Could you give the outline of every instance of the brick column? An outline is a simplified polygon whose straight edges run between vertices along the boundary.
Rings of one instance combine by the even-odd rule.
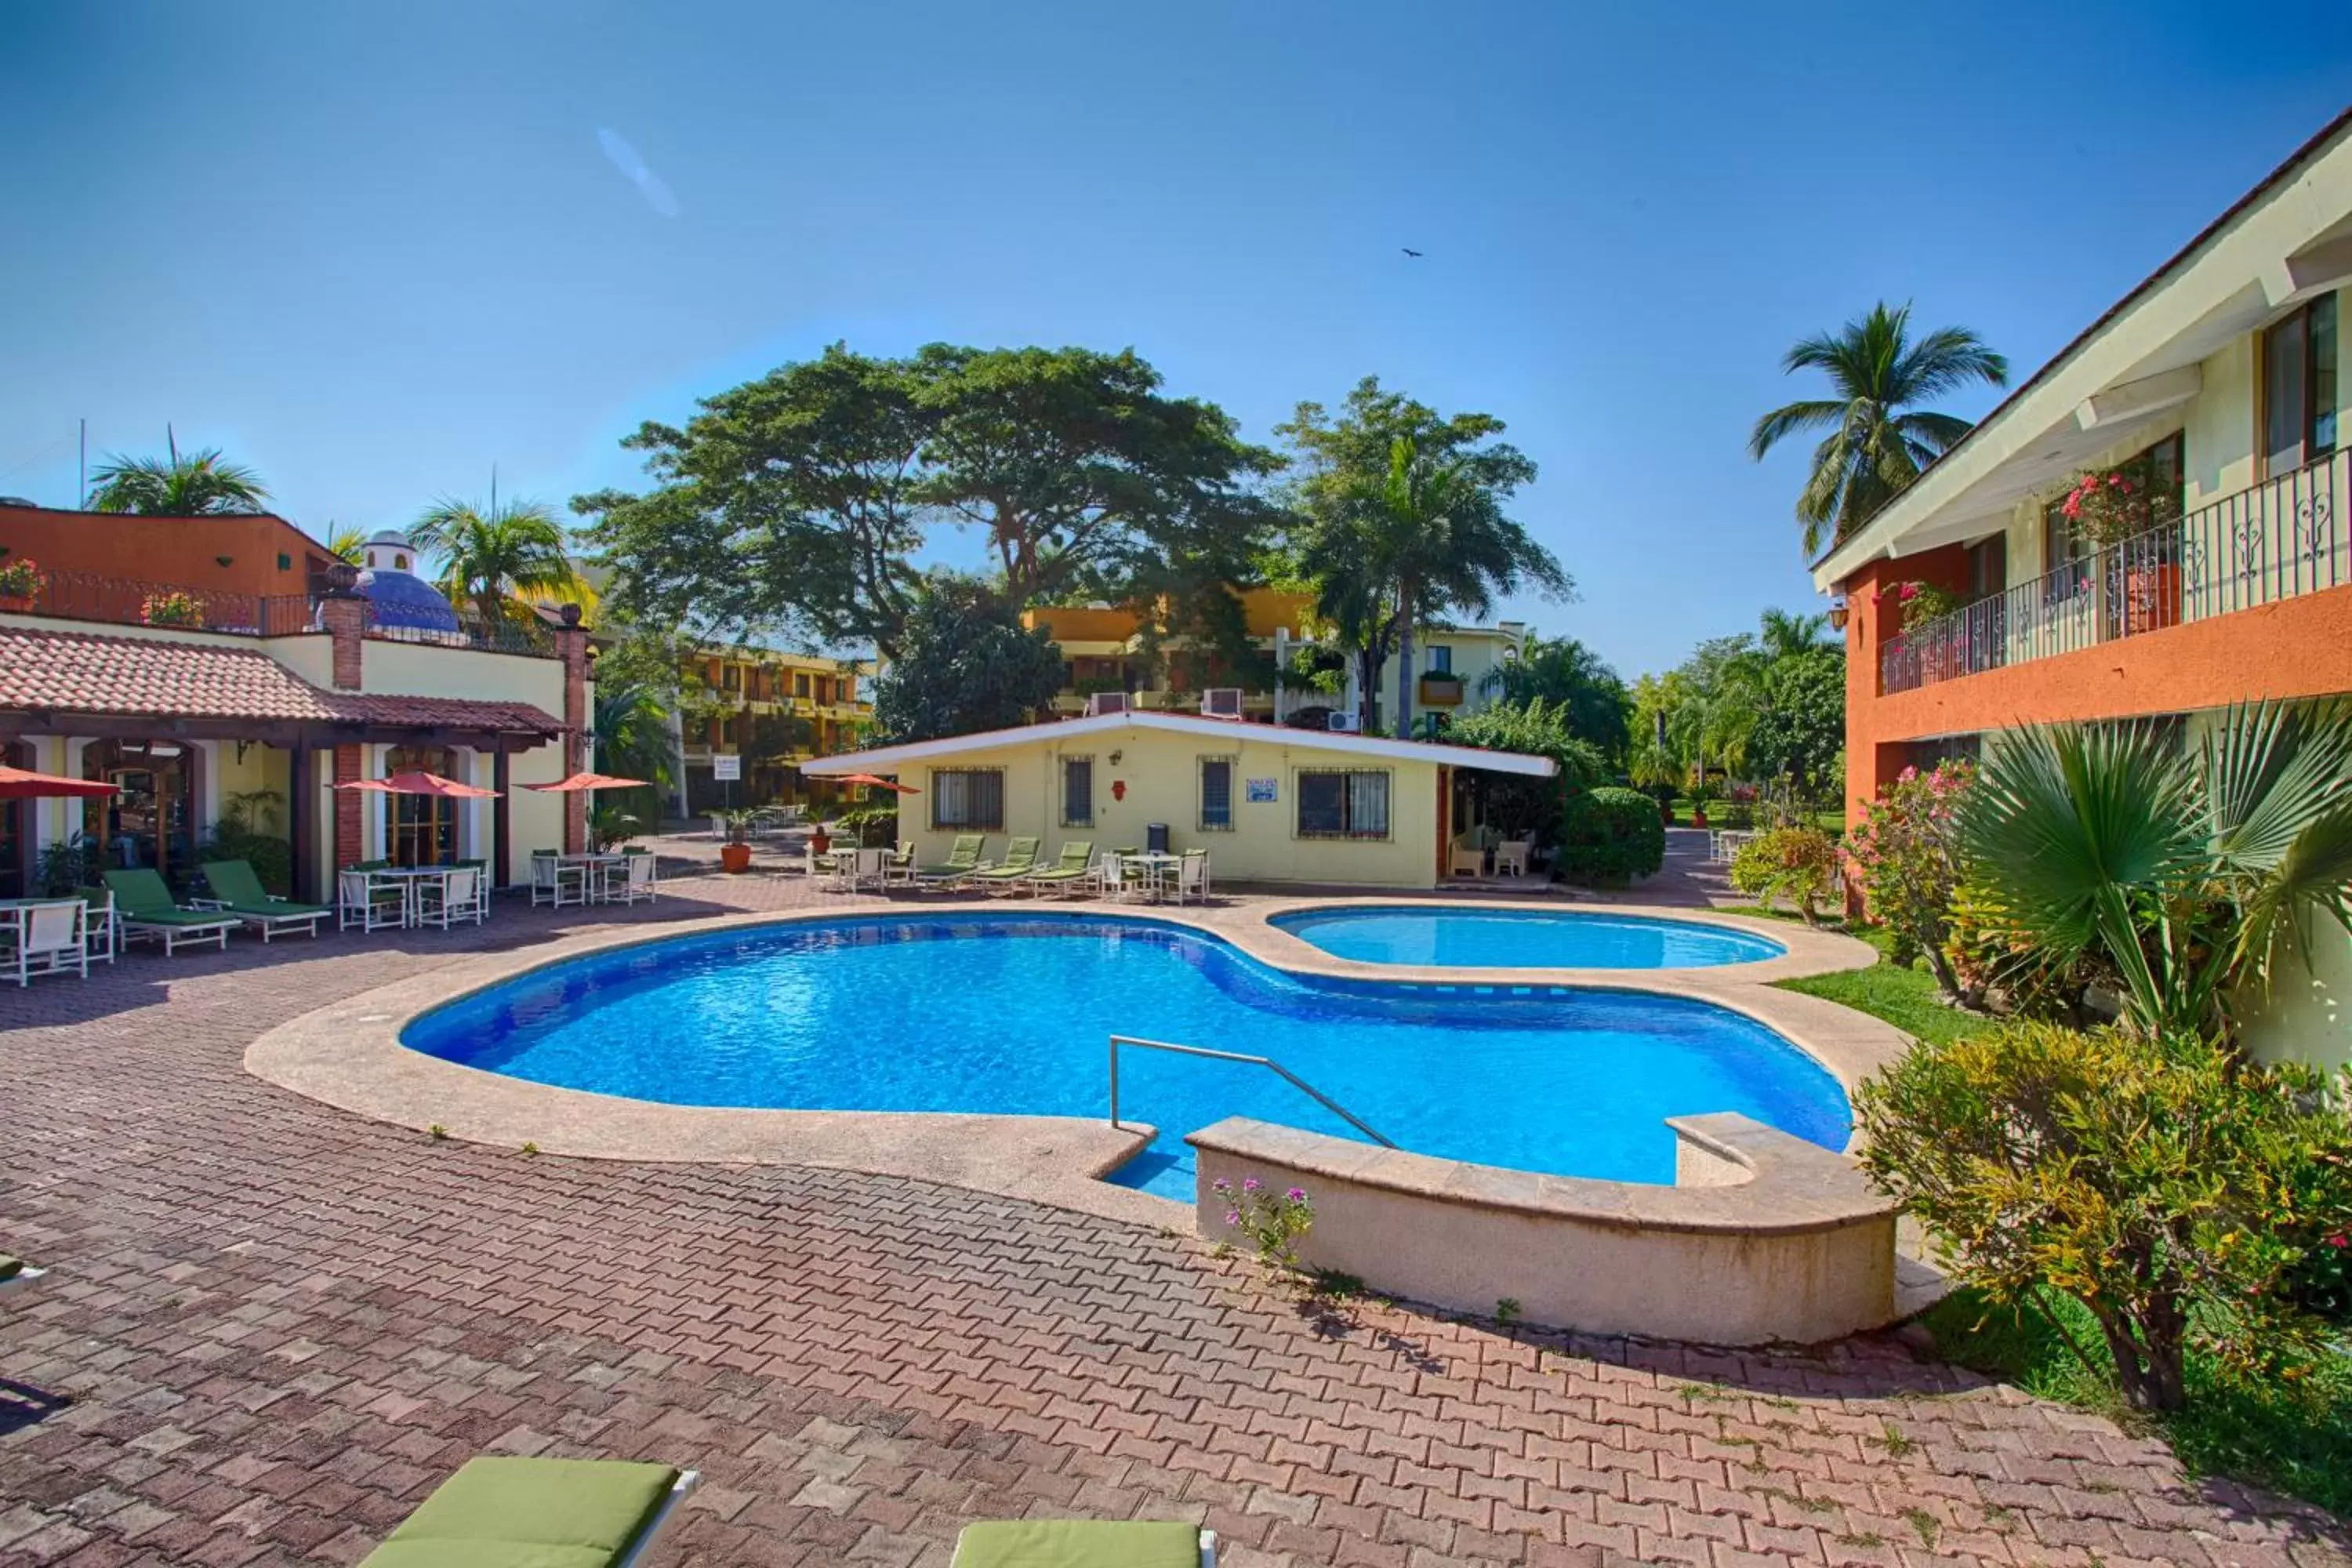
[[[363,795],[357,791],[333,790],[333,868],[340,870],[362,859]],[[353,783],[363,777],[363,748],[357,744],[339,744],[333,750],[333,783],[340,784]]]
[[[320,603],[320,622],[332,639],[331,681],[336,690],[355,691],[362,689],[364,634],[367,604],[345,584],[331,585]],[[362,858],[362,796],[355,791],[332,790],[332,869],[339,870]],[[353,783],[364,776],[364,750],[358,744],[340,744],[333,748],[332,783]]]
[[[586,770],[592,716],[588,700],[588,634],[579,625],[580,611],[575,605],[563,607],[565,625],[553,634],[563,668],[563,731],[562,740],[564,776]],[[583,853],[587,847],[587,796],[583,792],[563,794],[563,848],[567,854]]]

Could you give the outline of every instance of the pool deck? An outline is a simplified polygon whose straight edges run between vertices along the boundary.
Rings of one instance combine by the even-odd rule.
[[[1031,1514],[1194,1519],[1219,1531],[1224,1568],[1569,1568],[1633,1561],[1716,1568],[1925,1568],[1926,1564],[2318,1568],[2352,1563],[2344,1524],[2246,1488],[2188,1476],[2161,1443],[1926,1360],[1895,1335],[1752,1352],[1493,1325],[1367,1300],[1298,1304],[1187,1235],[933,1183],[802,1165],[586,1160],[426,1136],[274,1088],[242,1068],[256,1035],[326,1003],[583,935],[803,907],[813,896],[796,879],[680,879],[650,908],[541,910],[504,903],[483,930],[340,935],[163,958],[144,950],[92,976],[0,988],[9,1144],[0,1173],[0,1246],[47,1267],[42,1279],[0,1287],[0,1564],[350,1565],[467,1457],[481,1452],[663,1458],[707,1476],[654,1566],[835,1563],[940,1568],[962,1523]]]

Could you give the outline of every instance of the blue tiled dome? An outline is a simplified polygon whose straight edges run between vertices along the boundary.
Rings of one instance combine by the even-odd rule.
[[[441,592],[408,570],[416,557],[411,541],[396,531],[385,530],[371,537],[363,547],[366,568],[358,588],[372,603],[373,623],[382,626],[454,634],[460,630],[459,617]]]

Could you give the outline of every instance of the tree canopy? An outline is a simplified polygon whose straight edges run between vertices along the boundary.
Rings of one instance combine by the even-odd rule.
[[[1257,489],[1280,458],[1240,439],[1234,421],[1212,403],[1164,395],[1160,374],[1130,350],[1110,354],[1077,348],[978,349],[934,343],[904,359],[876,359],[841,345],[708,399],[683,428],[649,422],[624,444],[645,453],[656,486],[641,495],[612,490],[576,499],[625,601],[645,617],[827,643],[867,640],[895,658],[922,588],[913,555],[940,529],[978,530],[997,575],[992,591],[1009,610],[1077,597],[1129,601],[1162,593],[1223,595],[1273,534],[1281,513]]]
[[[1531,631],[1523,642],[1517,657],[1496,665],[1485,678],[1484,688],[1501,701],[1520,706],[1542,700],[1560,714],[1570,734],[1597,747],[1605,760],[1622,759],[1625,752],[1632,698],[1623,679],[1593,650],[1574,637],[1542,639]]]
[[[940,574],[920,584],[904,621],[897,651],[885,664],[874,685],[874,731],[877,744],[903,743],[1020,725],[1050,702],[1062,685],[1062,660],[1045,630],[1023,628],[1013,608],[984,584]]]
[[[1760,616],[1759,631],[1705,639],[1675,670],[1643,678],[1634,687],[1627,767],[1635,783],[1647,786],[1685,785],[1709,775],[1789,782],[1804,799],[1834,795],[1842,786],[1846,658],[1843,647],[1828,635],[1822,618],[1769,609]]]

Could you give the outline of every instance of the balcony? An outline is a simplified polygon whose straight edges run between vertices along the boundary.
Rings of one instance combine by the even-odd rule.
[[[2352,492],[2352,451],[2339,453],[2204,507],[1890,638],[1881,647],[1880,692],[1890,695],[2352,584],[2352,535],[2347,535],[2343,503]]]
[[[1459,707],[1465,700],[1466,687],[1461,679],[1449,674],[1423,674],[1418,681],[1418,700],[1423,707],[1437,708]]]

